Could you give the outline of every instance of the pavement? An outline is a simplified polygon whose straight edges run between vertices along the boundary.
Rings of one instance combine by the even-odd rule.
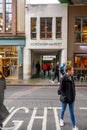
[[[36,86],[34,85],[39,86],[58,86],[57,80],[56,79],[54,84],[52,84],[51,79],[45,78],[44,79],[38,78],[33,78],[31,79],[25,80],[11,79],[6,79],[7,86],[14,86],[12,85],[17,86],[27,86],[25,85],[30,86]],[[87,81],[75,81],[76,86],[82,86],[87,87]]]

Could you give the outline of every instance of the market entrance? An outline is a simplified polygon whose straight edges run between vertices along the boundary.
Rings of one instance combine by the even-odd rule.
[[[60,63],[61,59],[61,51],[55,50],[54,51],[52,50],[49,51],[47,50],[44,51],[40,50],[38,52],[35,50],[32,51],[32,56],[31,60],[32,64],[31,62],[32,68],[32,73],[31,71],[32,76],[30,77],[36,77],[34,78],[38,77],[36,75],[37,70],[36,69],[36,65],[38,61],[40,64],[40,73],[43,72],[43,69],[44,63],[46,68],[47,66],[46,71],[46,78],[48,74],[48,73],[53,67],[54,63],[58,60]],[[49,66],[49,70],[48,72],[48,68]]]

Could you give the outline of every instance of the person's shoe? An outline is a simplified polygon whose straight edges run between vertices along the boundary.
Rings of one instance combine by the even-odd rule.
[[[64,120],[60,119],[60,125],[61,127],[64,126]]]
[[[51,80],[52,84],[54,84],[54,82],[55,81]]]
[[[0,129],[1,130],[2,130],[1,126]]]
[[[72,130],[77,130],[79,129],[75,126]]]

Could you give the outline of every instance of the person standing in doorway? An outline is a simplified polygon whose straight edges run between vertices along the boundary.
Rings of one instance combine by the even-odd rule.
[[[40,73],[40,64],[38,60],[35,66],[36,68],[36,76],[39,77]]]
[[[53,85],[54,83],[54,81],[57,77],[58,83],[59,85],[59,61],[57,61],[55,65],[54,63],[53,72],[54,70],[54,76],[52,80],[51,81]]]
[[[76,127],[76,122],[74,112],[74,105],[76,93],[75,89],[75,85],[73,77],[74,70],[72,66],[68,66],[67,68],[66,66],[66,73],[60,80],[60,89],[61,93],[60,98],[62,109],[61,108],[60,119],[60,126],[64,126],[64,114],[68,103],[69,107],[70,114],[72,125],[72,130],[78,130],[77,125]]]

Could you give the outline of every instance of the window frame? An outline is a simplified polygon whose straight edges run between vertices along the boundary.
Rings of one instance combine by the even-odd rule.
[[[48,40],[52,39],[52,24],[53,18],[51,17],[40,17],[40,39],[43,40]],[[42,27],[41,20],[43,20],[44,19],[45,21],[44,26],[45,30],[44,28],[42,32],[41,30],[42,28],[41,25]],[[50,19],[51,20],[51,24],[50,28],[51,26],[51,31],[47,30],[49,29],[49,24],[48,23]],[[45,37],[41,38],[41,34],[45,35],[43,36]],[[50,38],[47,36],[50,35]]]
[[[74,41],[75,43],[87,43],[87,41],[84,41],[84,38],[87,37],[87,31],[86,32],[83,32],[83,22],[84,20],[87,20],[87,17],[75,17],[75,20],[74,20]],[[78,20],[78,19],[80,20],[80,23],[81,25],[79,25],[80,26],[80,30],[78,30],[76,31],[76,27],[75,26],[77,26],[78,24],[76,25],[77,22],[76,20]],[[77,40],[76,38],[78,38]],[[86,26],[87,27],[87,26]],[[86,34],[86,35],[85,35]],[[84,36],[83,35],[84,35]],[[78,37],[77,37],[78,36]]]
[[[55,34],[56,39],[61,39],[62,38],[62,17],[56,17],[56,25],[55,23],[56,27],[56,36]],[[57,19],[60,19],[61,20],[60,23],[60,31],[57,31],[58,27],[57,29]],[[57,37],[57,34],[61,36],[59,37]]]

